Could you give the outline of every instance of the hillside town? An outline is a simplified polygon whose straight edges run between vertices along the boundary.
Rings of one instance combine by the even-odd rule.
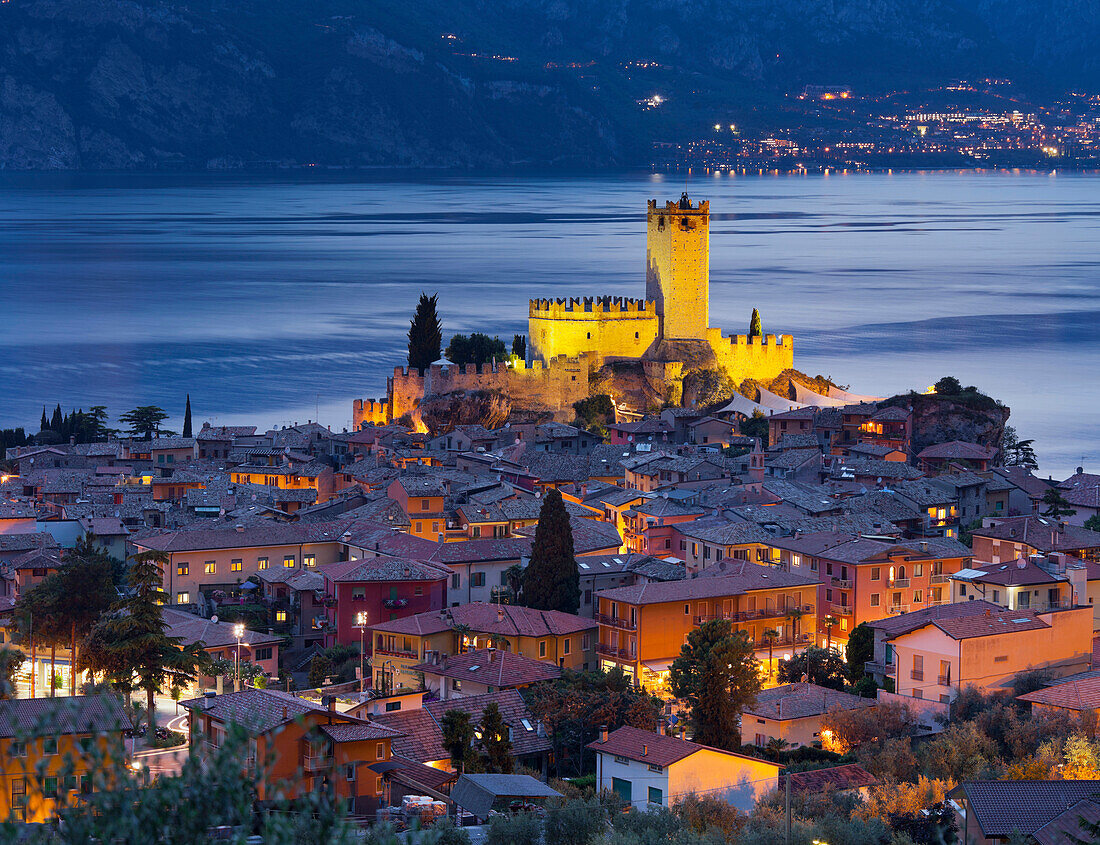
[[[1100,624],[1100,474],[1040,479],[1027,442],[1000,448],[954,439],[914,449],[914,408],[885,399],[746,415],[740,397],[712,410],[677,407],[583,424],[507,422],[496,428],[462,424],[434,435],[395,423],[337,432],[312,421],[280,429],[203,424],[187,436],[120,436],[10,447],[0,493],[0,581],[8,694],[0,705],[11,764],[2,771],[4,812],[20,822],[49,825],[78,811],[96,776],[86,763],[63,771],[52,762],[93,735],[117,736],[126,761],[149,782],[178,775],[188,754],[210,758],[241,728],[258,806],[327,790],[362,824],[442,815],[467,823],[490,821],[518,800],[544,814],[566,792],[610,795],[637,811],[679,807],[689,795],[718,800],[749,823],[783,793],[862,795],[860,807],[918,788],[946,827],[994,843],[1016,830],[1044,843],[1039,830],[1095,816],[1100,770],[1072,777],[1054,736],[1093,748],[1100,691],[1093,644]],[[153,669],[140,654],[125,669],[105,630],[127,636],[118,618],[137,620],[145,588],[129,576],[153,566],[152,590],[166,642],[191,663],[162,655]],[[975,737],[974,711],[996,707],[1036,726],[1035,748],[998,753],[996,735]],[[47,594],[105,561],[109,594],[92,617],[77,593]],[[912,759],[945,742],[967,759],[906,770],[899,748]],[[919,400],[955,404],[977,398],[948,377]],[[700,689],[716,648],[739,667]],[[1030,809],[1029,789],[1045,794],[1042,814]],[[960,747],[983,743],[977,762]],[[49,600],[49,619],[34,615]]]

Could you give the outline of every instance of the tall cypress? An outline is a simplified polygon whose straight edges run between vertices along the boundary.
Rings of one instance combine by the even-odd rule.
[[[553,488],[546,495],[541,508],[530,560],[524,575],[523,592],[526,606],[543,610],[555,610],[576,614],[580,603],[580,587],[571,526],[560,492]]]
[[[40,427],[40,431],[46,431],[49,427],[49,421],[47,417],[45,406],[43,406]]]
[[[61,432],[63,425],[63,417],[60,405],[59,403],[55,408],[51,419],[50,426],[51,430],[57,432]]]
[[[189,394],[188,392],[186,400],[185,412],[182,436],[186,438],[192,438],[192,415]]]
[[[762,324],[759,312],[756,308],[754,308],[751,316],[749,332],[749,337],[762,337]]]
[[[417,368],[422,375],[424,370],[441,356],[442,326],[437,314],[437,294],[429,296],[422,292],[408,333],[408,364],[410,368]]]

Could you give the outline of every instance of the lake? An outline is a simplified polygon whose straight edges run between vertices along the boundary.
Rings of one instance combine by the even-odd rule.
[[[1019,436],[1034,438],[1043,474],[1068,475],[1077,466],[1100,468],[1095,416],[1100,409],[1100,175],[950,172],[759,176],[665,174],[379,177],[316,175],[0,175],[0,426],[36,426],[43,407],[107,405],[113,417],[138,404],[161,404],[180,428],[185,394],[191,394],[195,423],[278,425],[314,418],[337,429],[350,425],[352,398],[383,396],[387,374],[404,361],[405,332],[420,291],[438,292],[445,333],[475,330],[507,337],[526,330],[527,300],[535,296],[644,295],[645,201],[678,198],[682,190],[711,202],[711,322],[729,332],[746,333],[752,308],[760,308],[766,333],[793,333],[797,368],[830,376],[857,392],[885,394],[926,386],[949,373],[1008,404]]]

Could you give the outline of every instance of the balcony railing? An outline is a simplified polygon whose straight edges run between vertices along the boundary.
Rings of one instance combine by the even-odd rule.
[[[937,683],[942,686],[950,686],[951,682],[950,675],[939,675],[937,679]]]
[[[930,584],[944,584],[948,583],[950,579],[950,575],[945,573],[935,573],[930,576]]]
[[[811,642],[811,636],[807,633],[801,634],[780,636],[773,639],[770,643],[771,647],[792,646],[805,644]],[[759,650],[769,648],[769,639],[765,637],[755,641],[755,648]]]
[[[595,650],[597,654],[623,659],[630,660],[635,659],[628,650],[616,648],[604,643],[596,643]]]
[[[852,589],[854,585],[854,581],[851,579],[846,579],[835,577],[831,579],[832,586],[842,589]]]
[[[373,654],[412,659],[419,659],[418,653],[414,651],[408,651],[397,649],[391,649],[376,646],[373,650]]]
[[[830,613],[835,616],[851,616],[855,610],[852,606],[842,605],[831,605]]]
[[[303,757],[303,769],[307,772],[315,772],[322,771],[332,765],[332,755],[312,755]]]
[[[867,661],[865,664],[865,671],[872,674],[882,674],[888,676],[893,676],[896,672],[896,664],[872,661]]]
[[[615,617],[601,613],[596,613],[594,616],[597,623],[607,625],[626,630],[632,631],[636,630],[636,625],[627,619],[619,617]]]
[[[910,674],[912,680],[919,681],[924,681],[924,674],[923,670],[913,669]]]
[[[801,605],[788,608],[768,608],[755,610],[694,616],[694,625],[700,625],[709,621],[725,619],[734,622],[743,622],[756,620],[785,618],[790,613],[796,611],[802,615],[812,614],[814,610],[813,605]]]
[[[906,578],[900,578],[896,579],[889,579],[888,583],[891,588],[906,588],[910,586],[910,579]]]
[[[909,610],[909,605],[893,605],[887,607],[886,610],[887,614],[896,615],[907,613]]]

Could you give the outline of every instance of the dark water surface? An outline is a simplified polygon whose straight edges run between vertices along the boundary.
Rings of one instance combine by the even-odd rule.
[[[482,330],[506,337],[526,329],[527,299],[537,296],[644,295],[645,199],[676,198],[683,189],[712,202],[711,322],[730,331],[746,332],[752,307],[760,308],[766,331],[795,334],[796,367],[825,374],[866,394],[922,388],[948,373],[1009,403],[1020,436],[1035,437],[1043,472],[1063,476],[1079,464],[1100,468],[1096,423],[1100,352],[1100,175],[921,173],[765,177],[620,175],[593,177],[439,177],[383,181],[265,176],[5,176],[0,181],[0,425],[37,425],[42,406],[107,404],[113,416],[137,404],[161,404],[179,419],[189,391],[197,422],[276,424],[317,418],[335,428],[349,425],[352,397],[382,395],[388,370],[403,360],[404,334],[419,291],[438,291],[445,332]]]

